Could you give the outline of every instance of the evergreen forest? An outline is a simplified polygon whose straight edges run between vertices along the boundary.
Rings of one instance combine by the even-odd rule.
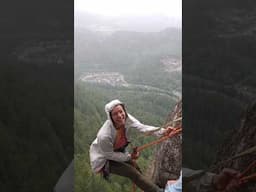
[[[171,110],[181,96],[181,70],[168,71],[166,67],[172,68],[172,64],[169,60],[181,60],[181,33],[180,29],[170,28],[163,31],[147,33],[126,31],[117,31],[110,35],[98,32],[93,32],[88,30],[78,31],[75,40],[75,91],[74,96],[75,100],[74,107],[75,176],[75,191],[80,192],[91,192],[95,191],[110,192],[130,191],[132,186],[132,182],[125,178],[115,175],[111,175],[110,181],[104,180],[101,175],[94,174],[91,170],[89,158],[89,146],[96,137],[98,131],[107,117],[104,108],[105,104],[114,99],[118,99],[125,103],[127,111],[140,121],[145,124],[156,126],[163,126],[166,119]],[[131,152],[132,146],[140,146],[156,138],[152,136],[147,136],[132,129],[131,143],[128,147]],[[138,162],[145,175],[147,172],[149,162],[153,160],[154,147],[142,152]],[[161,60],[167,60],[167,66]],[[96,75],[88,81],[90,75]],[[108,83],[108,81],[113,82],[117,83]],[[181,69],[181,62],[179,66]]]

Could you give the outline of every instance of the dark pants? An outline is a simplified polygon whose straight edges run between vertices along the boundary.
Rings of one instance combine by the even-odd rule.
[[[160,190],[160,188],[147,178],[138,171],[135,167],[130,164],[132,163],[124,162],[118,162],[110,160],[109,161],[109,172],[115,174],[126,177],[130,179],[141,189],[145,192],[159,192]]]

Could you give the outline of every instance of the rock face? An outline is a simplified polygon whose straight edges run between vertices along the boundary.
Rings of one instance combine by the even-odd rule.
[[[153,162],[152,163],[150,176],[154,182],[155,183],[163,188],[166,184],[167,180],[173,179],[177,179],[179,177],[182,163],[182,136],[183,135],[179,134],[165,141],[158,146],[156,151],[155,154],[155,158]],[[179,127],[182,126],[182,118],[181,120],[182,114],[182,103],[183,102],[179,101],[172,112],[170,114],[166,122],[165,127],[171,126],[175,127]]]
[[[242,156],[241,155],[237,158],[233,158],[233,160],[225,161],[231,158],[246,151],[246,150],[251,148],[256,147],[256,102],[254,102],[246,111],[242,120],[241,126],[237,129],[233,131],[227,139],[226,143],[221,146],[217,156],[216,162],[212,169],[214,171],[220,171],[223,167],[227,167],[242,171],[246,169],[246,167],[256,159],[256,151],[247,154]],[[248,184],[241,189],[243,191],[256,191],[256,185],[255,181]]]

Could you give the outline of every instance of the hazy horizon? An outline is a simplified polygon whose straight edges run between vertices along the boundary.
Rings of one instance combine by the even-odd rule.
[[[96,14],[92,14],[87,12],[83,12],[77,11],[75,14],[75,29],[78,30],[85,29],[93,31],[111,32],[118,31],[124,31],[147,32],[157,32],[165,30],[167,28],[174,28],[181,29],[182,25],[181,20],[174,18],[167,17],[162,15],[132,16],[121,16],[117,17],[109,16],[104,16]]]
[[[146,0],[148,1],[143,0],[137,1],[133,0],[127,1],[123,1],[111,0],[107,1],[99,0],[92,1],[84,0],[75,0],[75,29],[88,29],[94,31],[99,31],[110,32],[122,30],[126,31],[147,32],[158,32],[170,27],[182,29],[181,28],[182,23],[181,19],[182,15],[181,0],[175,0],[171,1],[165,0]]]

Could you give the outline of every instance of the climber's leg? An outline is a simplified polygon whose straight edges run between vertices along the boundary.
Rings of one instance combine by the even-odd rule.
[[[157,192],[161,191],[161,189],[151,181],[139,172],[135,167],[130,164],[126,162],[118,162],[109,160],[109,167],[110,173],[116,174],[122,176],[130,178],[140,189],[144,190],[144,192]]]

